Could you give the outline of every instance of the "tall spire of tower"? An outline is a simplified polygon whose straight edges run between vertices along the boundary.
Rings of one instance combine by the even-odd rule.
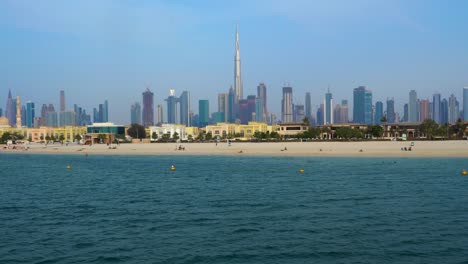
[[[235,48],[235,61],[234,78],[234,82],[235,100],[237,104],[240,99],[243,99],[243,91],[241,73],[241,69],[240,52],[239,41],[238,26],[236,23],[236,27]]]

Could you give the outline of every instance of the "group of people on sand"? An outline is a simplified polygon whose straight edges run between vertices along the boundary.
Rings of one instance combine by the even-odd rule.
[[[406,148],[408,147],[401,147],[401,151],[412,151],[412,147],[410,146],[411,147]]]
[[[181,145],[178,145],[178,148],[176,145],[176,150],[180,150],[184,151],[185,149],[185,147]]]

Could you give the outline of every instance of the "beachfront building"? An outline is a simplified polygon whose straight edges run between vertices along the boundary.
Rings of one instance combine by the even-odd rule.
[[[305,123],[288,123],[286,124],[281,124],[279,125],[279,129],[278,131],[279,135],[283,137],[292,136],[306,132],[309,128],[309,126],[304,124]]]
[[[236,127],[239,125],[232,123],[228,123],[222,122],[214,125],[209,125],[205,127],[205,132],[207,133],[211,133],[212,137],[215,138],[219,137],[220,138],[225,138],[229,136],[229,135],[234,136],[236,132]]]
[[[178,136],[178,139],[183,140],[188,140],[187,135],[185,131],[186,126],[181,124],[163,124],[160,126],[150,126],[149,128],[149,132],[150,140],[153,141],[159,141],[164,138],[164,135],[169,135],[169,139],[173,139],[175,134],[176,132]],[[156,133],[156,137],[153,137],[153,133]]]
[[[126,128],[120,125],[116,125],[110,122],[104,123],[94,123],[86,127],[85,144],[107,143],[111,143],[117,138],[124,138],[126,133]]]
[[[268,126],[266,122],[248,122],[248,124],[239,125],[235,127],[235,134],[239,134],[242,138],[250,139],[254,137],[255,132],[266,133],[268,130]]]
[[[194,127],[192,126],[190,127],[186,127],[185,130],[186,135],[188,140],[191,140],[197,138],[199,134],[200,130],[198,127]]]

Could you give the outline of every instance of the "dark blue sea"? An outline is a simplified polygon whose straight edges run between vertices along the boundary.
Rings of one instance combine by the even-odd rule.
[[[468,176],[461,176],[460,171],[468,166],[468,159],[456,158],[334,158],[219,156],[104,156],[0,154],[0,263],[468,263]],[[176,166],[176,171],[169,171],[172,164]],[[297,172],[302,167],[305,173]]]

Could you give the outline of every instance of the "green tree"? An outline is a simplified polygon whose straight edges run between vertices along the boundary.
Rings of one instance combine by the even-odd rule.
[[[310,126],[310,121],[308,117],[304,117],[302,120],[302,123],[306,126]]]
[[[51,139],[52,138],[48,135],[47,134],[45,138],[46,142],[49,142]]]
[[[180,138],[178,133],[176,132],[174,132],[172,136],[172,137],[174,140],[178,140]]]
[[[155,132],[153,132],[152,135],[152,139],[156,141],[158,138],[158,134]]]
[[[436,133],[439,126],[438,125],[434,120],[430,119],[427,119],[423,121],[420,126],[420,130],[427,138],[432,140]]]
[[[82,139],[81,135],[77,134],[74,136],[74,140],[79,141]]]
[[[135,138],[141,139],[146,138],[146,133],[145,129],[142,125],[138,124],[134,123],[136,124],[131,124],[130,128],[127,131],[127,133],[130,137]]]
[[[367,132],[373,137],[378,138],[382,136],[384,131],[383,130],[382,126],[378,125],[373,125],[375,126],[369,126]]]
[[[104,143],[106,141],[107,137],[105,134],[98,134],[97,138],[98,138],[100,143]]]
[[[212,138],[212,133],[210,132],[208,132],[205,137],[206,140],[211,140]]]
[[[62,133],[59,137],[59,141],[62,142],[66,139],[65,138],[63,134]]]

